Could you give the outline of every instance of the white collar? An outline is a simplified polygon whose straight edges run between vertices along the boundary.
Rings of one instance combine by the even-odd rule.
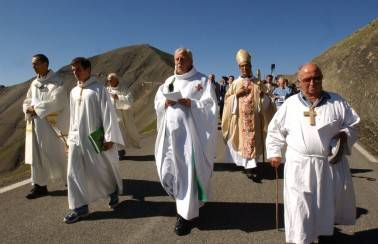
[[[36,81],[42,83],[47,80],[49,79],[55,74],[54,71],[50,70],[49,69],[46,75],[42,77],[38,75],[37,76]]]
[[[47,76],[40,77],[38,74],[37,77],[34,82],[34,83],[36,87],[41,89],[41,88],[45,87],[45,84],[44,83],[51,78],[55,74],[54,71],[50,70],[49,69],[46,75]]]
[[[191,70],[186,73],[185,73],[181,75],[176,74],[176,70],[174,74],[174,75],[177,80],[186,80],[190,78],[196,74],[197,72],[197,71],[194,67],[194,65]]]
[[[109,85],[108,88],[112,90],[119,90],[119,85],[115,87],[113,87]]]
[[[251,77],[241,77],[240,75],[238,79],[243,81],[247,81],[251,80],[254,81],[255,79],[256,78],[252,75]]]
[[[95,82],[97,82],[97,80],[96,76],[91,76],[90,78],[83,83],[82,83],[79,81],[77,81],[77,86],[81,87],[82,88],[88,87],[90,85]]]

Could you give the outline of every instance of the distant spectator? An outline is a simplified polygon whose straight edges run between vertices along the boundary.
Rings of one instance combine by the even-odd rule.
[[[291,89],[285,85],[285,80],[283,77],[279,77],[278,80],[278,84],[279,86],[273,90],[274,100],[276,105],[277,111],[279,108],[284,102],[291,94]]]
[[[231,75],[229,76],[227,81],[228,85],[231,85],[234,80],[235,79],[233,75]]]
[[[215,90],[216,95],[218,104],[219,104],[220,98],[220,87],[219,83],[215,81],[215,76],[214,74],[210,74],[208,77],[209,80],[212,84],[213,89]]]
[[[223,109],[224,105],[224,101],[225,95],[228,89],[229,85],[227,81],[228,81],[228,78],[224,76],[223,76],[221,80],[220,81],[220,91],[219,108],[220,109],[219,111],[220,119],[222,119]]]

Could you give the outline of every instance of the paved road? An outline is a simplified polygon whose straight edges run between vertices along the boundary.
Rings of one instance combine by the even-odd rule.
[[[70,225],[64,224],[62,220],[67,211],[66,191],[63,185],[56,183],[49,187],[50,196],[29,201],[23,197],[29,190],[30,186],[24,186],[0,195],[0,243],[154,243],[284,243],[283,223],[280,223],[281,230],[275,230],[275,185],[273,169],[266,165],[260,165],[264,176],[262,184],[253,183],[235,165],[222,163],[221,156],[223,148],[222,143],[218,143],[218,158],[214,166],[214,174],[212,180],[213,191],[212,200],[201,209],[200,218],[188,236],[178,237],[172,232],[175,221],[175,205],[171,198],[167,196],[160,186],[157,175],[153,156],[154,136],[147,136],[142,141],[143,149],[128,152],[127,160],[121,162],[121,168],[125,190],[125,194],[121,198],[122,204],[115,212],[108,209],[106,200],[100,201],[90,206],[92,212],[88,218],[80,222]],[[378,178],[378,164],[370,163],[355,151],[352,157],[352,171],[357,197],[357,206],[358,218],[356,226],[336,226],[336,230],[333,243],[378,243],[378,187],[376,179]],[[280,189],[280,202],[282,202],[282,194]],[[282,190],[282,178],[279,183]],[[281,214],[282,218],[282,205],[280,205]]]

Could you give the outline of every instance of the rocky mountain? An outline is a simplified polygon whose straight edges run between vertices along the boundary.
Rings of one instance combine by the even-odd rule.
[[[121,78],[121,83],[130,89],[134,97],[135,103],[134,110],[137,127],[139,131],[145,131],[153,128],[156,120],[153,105],[154,96],[159,85],[169,76],[173,73],[173,57],[169,54],[163,52],[149,45],[137,45],[128,47],[116,49],[90,58],[92,65],[92,72],[98,76],[101,80],[105,81],[107,74],[111,72],[117,73]],[[0,173],[14,169],[23,161],[24,149],[25,125],[24,116],[22,112],[22,104],[32,79],[17,85],[5,87],[0,90],[0,139]],[[76,83],[68,64],[57,71],[63,79],[67,90],[71,90]]]
[[[323,87],[325,90],[337,92],[345,98],[353,107],[357,112],[361,118],[361,122],[359,126],[360,132],[360,142],[373,154],[378,156],[378,82],[378,19],[375,20],[336,44],[312,60],[320,66],[324,74]],[[287,78],[294,84],[296,80],[296,74],[283,76]]]
[[[313,60],[315,63],[319,64],[323,71],[324,75],[324,79],[323,83],[326,90],[335,91],[345,97],[357,112],[361,118],[360,131],[360,140],[365,147],[374,154],[378,156],[378,82],[378,18],[371,22],[371,23],[357,31],[343,40],[337,43],[332,47]]]

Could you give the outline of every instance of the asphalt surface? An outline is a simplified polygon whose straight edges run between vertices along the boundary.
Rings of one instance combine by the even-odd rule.
[[[275,229],[275,183],[274,170],[267,164],[260,164],[259,167],[264,177],[261,184],[252,182],[240,169],[232,164],[223,163],[222,156],[224,148],[220,139],[217,146],[218,150],[217,160],[214,165],[214,173],[212,179],[212,199],[200,210],[200,218],[195,220],[190,234],[182,237],[176,236],[173,231],[175,220],[175,203],[163,190],[158,179],[153,153],[155,135],[143,137],[141,150],[128,150],[126,160],[121,162],[121,173],[124,185],[124,195],[120,196],[121,204],[116,210],[110,210],[107,206],[107,200],[101,200],[89,206],[91,214],[80,222],[68,225],[62,222],[64,216],[68,213],[67,192],[63,183],[53,183],[49,186],[50,196],[28,201],[25,197],[31,186],[24,186],[0,195],[0,243],[148,243],[284,243],[283,214],[283,205],[280,203],[280,230]],[[353,226],[335,226],[335,233],[330,243],[378,243],[378,174],[378,164],[369,162],[354,149],[351,160],[351,167],[357,199],[357,223]],[[279,202],[282,203],[282,170],[281,168],[279,183]]]

